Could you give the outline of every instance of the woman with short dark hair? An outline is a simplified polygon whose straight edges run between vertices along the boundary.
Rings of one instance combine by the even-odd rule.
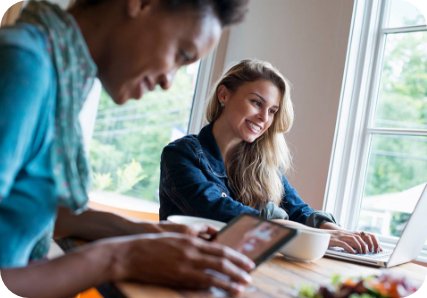
[[[0,265],[3,282],[16,294],[27,297],[66,297],[102,283],[130,279],[157,284],[195,288],[220,287],[233,293],[242,291],[241,285],[251,281],[247,274],[253,264],[244,256],[222,246],[209,244],[195,236],[201,233],[213,233],[208,227],[188,228],[180,225],[133,222],[112,214],[88,210],[89,167],[86,159],[78,116],[95,77],[99,78],[107,92],[118,105],[132,98],[138,99],[157,85],[168,90],[178,69],[205,56],[218,41],[223,27],[241,21],[246,10],[246,0],[78,0],[67,12],[45,1],[31,1],[24,10],[17,24],[0,30]],[[51,261],[41,261],[46,255],[55,225],[55,235],[80,237],[89,240],[134,234],[151,233],[155,234],[110,238],[81,248],[70,254]],[[230,276],[229,280],[221,279],[205,273],[208,268]],[[164,234],[159,232],[181,232]]]

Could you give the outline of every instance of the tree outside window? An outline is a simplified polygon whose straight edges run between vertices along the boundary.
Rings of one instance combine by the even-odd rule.
[[[190,117],[199,65],[198,63],[180,69],[176,75],[172,87],[166,92],[158,88],[153,92],[147,93],[140,101],[129,101],[126,105],[118,106],[111,100],[106,92],[102,91],[93,137],[90,148],[90,157],[92,169],[94,191],[108,191],[134,198],[157,202],[160,171],[160,157],[163,147],[172,141],[186,134]]]
[[[372,231],[387,236],[400,236],[427,181],[427,31],[400,30],[389,30],[385,35],[386,40],[383,55],[383,63],[377,100],[373,118],[372,132],[370,136],[370,145],[362,207],[358,228]],[[388,27],[397,27],[410,28],[416,25],[425,25],[425,20],[422,14],[413,6],[405,1],[393,0],[391,6]],[[371,223],[378,222],[377,226]]]

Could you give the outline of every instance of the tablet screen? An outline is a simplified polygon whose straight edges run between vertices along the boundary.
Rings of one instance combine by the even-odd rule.
[[[292,229],[286,228],[280,225],[269,221],[263,220],[257,217],[248,215],[243,215],[232,221],[232,222],[219,232],[213,241],[226,245],[240,252],[248,257],[258,265],[272,254],[279,249],[295,235],[296,231]]]

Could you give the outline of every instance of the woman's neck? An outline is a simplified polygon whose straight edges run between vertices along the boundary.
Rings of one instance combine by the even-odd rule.
[[[216,141],[221,152],[221,153],[224,163],[226,163],[226,157],[228,153],[231,150],[240,143],[242,142],[242,140],[237,138],[233,135],[233,133],[230,128],[226,125],[226,123],[219,118],[214,122],[213,129],[213,134]]]

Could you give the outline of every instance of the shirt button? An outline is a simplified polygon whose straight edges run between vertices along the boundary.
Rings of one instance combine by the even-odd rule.
[[[227,194],[224,192],[222,192],[221,196],[222,194],[222,197],[227,197]]]

